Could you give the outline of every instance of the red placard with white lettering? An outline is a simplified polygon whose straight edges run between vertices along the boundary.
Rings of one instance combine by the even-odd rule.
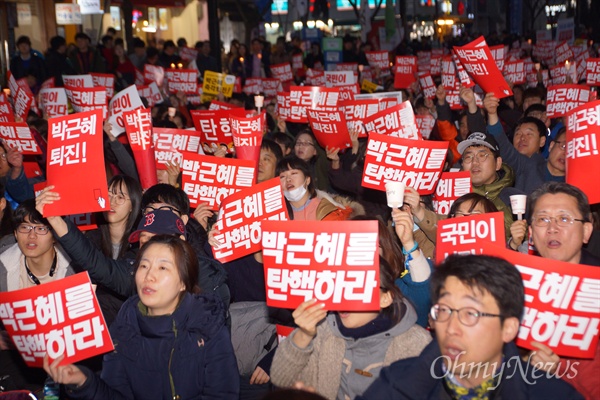
[[[600,268],[557,261],[520,253],[482,241],[479,245],[482,254],[500,257],[515,265],[521,274],[525,289],[525,309],[516,343],[519,346],[534,350],[530,343],[535,341],[548,345],[557,355],[576,358],[594,358],[599,337],[600,317],[600,304],[597,299],[600,288]]]
[[[154,82],[159,86],[157,87],[162,87],[165,74],[165,71],[163,67],[148,64],[144,64],[144,77],[145,81],[149,84]]]
[[[139,69],[135,68],[135,80],[134,84],[139,87],[145,85],[146,82],[144,78],[144,74]]]
[[[0,316],[5,327],[26,364],[31,367],[42,367],[44,356],[48,353],[50,362],[64,354],[65,358],[60,365],[71,364],[114,349],[110,335],[90,281],[89,274],[85,272],[44,284],[25,289],[0,293]]]
[[[448,147],[448,141],[432,141],[403,139],[374,133],[370,133],[368,141],[362,180],[362,186],[378,190],[385,191],[385,181],[402,181],[407,186],[413,187],[422,195],[431,194],[434,190],[442,171]]]
[[[566,115],[572,110],[589,101],[590,97],[590,92],[589,87],[582,85],[566,84],[568,85],[557,85],[548,87],[546,105],[548,118],[553,118]]]
[[[370,311],[379,310],[379,277],[378,226],[376,221],[274,221],[264,220],[262,224],[262,240],[267,306],[294,309],[302,302],[314,298],[323,303],[328,311]]]
[[[40,88],[41,89],[47,89],[56,87],[55,82],[55,77],[51,77],[43,82]]]
[[[335,71],[351,71],[353,72],[358,70],[358,63],[339,63],[335,65]]]
[[[458,84],[458,79],[456,73],[456,67],[452,56],[443,56],[441,63],[441,73],[442,83],[443,87],[447,90],[453,90]]]
[[[340,102],[339,107],[344,113],[347,125],[349,130],[359,130],[359,138],[367,138],[367,132],[364,127],[364,119],[378,113],[379,111],[379,100],[375,99],[369,99],[357,100]]]
[[[306,73],[306,81],[305,81],[307,85],[318,86],[325,86],[326,84],[325,76],[325,72],[321,70],[312,69],[308,69]]]
[[[251,160],[258,164],[260,153],[260,149],[263,135],[265,131],[266,123],[266,112],[264,111],[261,113],[251,117],[235,115],[230,114],[230,121],[236,155],[237,159]]]
[[[19,87],[13,99],[15,116],[24,121],[27,119],[27,116],[34,100],[34,97],[30,90]]]
[[[201,110],[191,110],[191,116],[196,130],[200,132],[200,140],[205,154],[213,154],[221,145],[226,146],[230,154],[233,150],[233,137],[231,129],[230,115],[237,115],[245,117],[245,109],[238,109]]]
[[[10,103],[6,101],[1,101],[0,104],[0,122],[14,122],[14,112]]]
[[[599,150],[600,138],[600,99],[583,105],[571,111],[568,115],[566,121],[567,130],[566,171],[566,182],[579,188],[586,193],[590,204],[600,203],[600,186],[597,181],[590,176],[591,170],[596,172],[600,170],[600,154]]]
[[[265,96],[269,99],[276,97],[278,91],[281,91],[283,88],[282,83],[278,79],[272,78],[261,78],[262,90]]]
[[[360,94],[361,91],[360,86],[357,82],[353,84],[345,85],[340,85],[336,87],[340,90],[340,93],[339,104],[341,104],[341,102],[348,101],[353,101],[356,94]]]
[[[183,161],[183,151],[194,153],[202,154],[200,142],[200,132],[181,129],[163,128],[158,128],[154,127],[153,131],[154,153],[158,169],[166,169],[166,163],[175,163],[181,166]]]
[[[505,238],[504,216],[503,212],[495,212],[445,219],[437,222],[436,253],[436,263],[439,263],[452,254],[479,254],[479,247],[482,241],[489,241],[503,247]]]
[[[199,203],[206,202],[213,211],[217,211],[220,205],[226,197],[244,188],[251,187],[254,183],[256,165],[255,161],[208,156],[185,152],[182,168],[182,188],[188,195],[192,209],[196,208]]]
[[[290,63],[280,63],[282,64],[271,65],[270,68],[273,77],[283,82],[287,82],[293,80],[293,76],[292,69]]]
[[[67,96],[66,92],[64,88],[46,88],[39,91],[40,105],[47,118],[51,118],[55,117],[68,115],[68,107]]]
[[[94,87],[94,82],[92,77],[89,73],[84,75],[62,75],[64,86],[67,87],[67,86],[75,88],[90,88]]]
[[[290,116],[287,121],[296,122],[308,123],[306,109],[333,110],[337,109],[339,98],[339,89],[335,88],[330,88],[315,86],[290,86]]]
[[[406,101],[379,112],[364,120],[364,125],[367,132],[372,133],[376,133],[396,137],[415,140],[421,139],[412,107],[410,101]]]
[[[325,81],[327,87],[337,87],[341,86],[350,85],[357,83],[357,76],[354,71],[325,71]]]
[[[223,102],[216,100],[212,100],[210,104],[209,109],[210,111],[221,110],[230,110],[243,108],[243,107],[224,102]]]
[[[44,206],[44,217],[53,216],[58,216],[91,212],[107,211],[110,209],[104,158],[104,150],[102,136],[102,129],[103,119],[101,110],[94,110],[62,117],[50,118],[49,123],[48,136],[47,181],[49,186],[54,184],[56,192],[60,194],[61,200]],[[85,178],[83,179],[72,179],[76,176]]]
[[[127,88],[117,93],[110,102],[109,107],[109,118],[108,120],[112,127],[111,133],[116,137],[125,131],[125,125],[123,117],[123,112],[130,111],[143,107],[143,105],[137,89],[135,85],[132,85]]]
[[[291,116],[290,97],[289,92],[278,92],[276,98],[276,113],[278,117],[283,119],[290,122]]]
[[[390,67],[389,53],[386,51],[371,51],[369,52],[365,52],[365,55],[370,66],[372,67],[376,67],[380,69],[385,69]]]
[[[417,56],[396,56],[395,63],[393,67],[394,75],[394,88],[399,89],[404,89],[409,88],[411,84],[417,80],[416,76],[417,72]]]
[[[421,135],[425,139],[429,139],[432,131],[435,125],[436,120],[430,113],[425,115],[415,115],[416,124]]]
[[[431,74],[427,73],[426,74],[419,76],[419,82],[421,86],[423,93],[424,97],[430,99],[434,99],[436,96],[436,89],[437,89],[432,77]]]
[[[449,213],[451,207],[456,199],[472,191],[471,179],[469,171],[460,171],[458,172],[446,172],[442,173],[432,197],[433,208],[436,213],[446,215]]]
[[[111,74],[95,73],[90,73],[95,87],[103,87],[106,89],[108,98],[112,98],[114,94],[115,80],[115,75]]]
[[[567,76],[567,69],[565,64],[558,64],[551,67],[550,68],[550,73],[552,80],[552,84],[555,85],[559,85],[566,84]]]
[[[497,98],[503,98],[513,95],[512,91],[499,70],[492,56],[483,36],[462,47],[454,47],[454,51],[460,62],[470,75],[475,82],[487,93],[494,93]]]
[[[501,44],[499,45],[493,46],[489,46],[490,52],[494,60],[495,61],[499,71],[503,71],[504,69],[504,64],[506,56],[506,50],[505,45]]]
[[[600,58],[588,58],[586,61],[586,84],[590,86],[600,86]]]
[[[346,120],[343,112],[339,110],[335,111],[325,111],[308,109],[307,113],[310,126],[319,144],[324,148],[335,148],[344,149],[352,146]]]
[[[182,60],[188,62],[195,60],[196,60],[198,53],[198,51],[193,48],[187,47],[181,47],[178,49],[178,53]]]
[[[453,60],[456,68],[456,72],[458,76],[461,85],[468,88],[473,87],[475,84],[471,78],[458,58],[456,54],[453,54]]]
[[[557,64],[559,64],[563,63],[568,60],[573,60],[574,56],[573,52],[570,47],[568,43],[566,41],[562,41],[556,46],[555,51],[555,60]]]
[[[183,92],[187,94],[196,94],[198,90],[197,82],[198,80],[198,70],[194,69],[166,69],[165,74],[167,81],[168,92],[172,93]]]
[[[162,95],[156,83],[153,82],[148,85],[136,85],[137,90],[140,97],[144,97],[148,102],[148,107],[153,107],[154,105],[162,103],[164,100]]]
[[[24,155],[33,155],[42,154],[41,149],[32,134],[30,129],[26,123],[13,123],[0,123],[0,139],[10,148],[17,148]]]
[[[129,143],[131,147],[136,165],[140,178],[141,185],[144,190],[156,184],[157,184],[157,174],[152,134],[152,121],[151,112],[149,109],[140,108],[123,112],[123,119]]]
[[[431,56],[430,63],[430,72],[432,76],[440,76],[442,71],[442,59],[443,55],[441,54],[434,54],[435,49],[434,49]]]
[[[508,62],[505,64],[504,75],[506,80],[514,84],[522,84],[526,82],[526,77],[525,64],[523,60]]]
[[[107,112],[107,94],[105,88],[101,87],[83,88],[71,87],[65,85],[65,89],[68,98],[74,110],[79,113],[98,109],[102,110],[102,118],[105,119]]]
[[[214,257],[221,262],[228,262],[262,250],[261,239],[261,221],[266,219],[273,220],[285,220],[289,219],[279,177],[277,177],[230,195],[221,202],[219,210],[219,216],[215,226],[220,233],[214,237],[222,244],[217,249],[213,248]]]
[[[430,67],[431,51],[418,51],[417,54],[417,66],[418,74],[420,75],[424,73],[429,73]]]
[[[289,327],[287,326],[276,324],[276,330],[278,337],[278,341],[279,345],[284,340],[291,334],[294,329],[293,327]]]

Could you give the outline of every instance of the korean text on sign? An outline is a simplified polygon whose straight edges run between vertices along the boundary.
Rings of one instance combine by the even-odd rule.
[[[0,123],[0,137],[9,148],[16,148],[25,155],[42,154],[41,150],[32,134],[30,129],[26,123]]]
[[[153,140],[156,160],[158,164],[175,163],[180,166],[183,164],[183,151],[201,154],[200,137],[198,132],[181,129],[161,128],[153,128]]]
[[[219,205],[228,196],[244,188],[250,187],[254,184],[255,168],[255,161],[223,158],[217,158],[213,156],[206,156],[185,152],[182,167],[182,177],[183,189],[188,195],[192,209],[196,207],[203,202],[208,203],[212,210],[218,210]]]
[[[415,117],[410,101],[406,101],[393,107],[388,108],[372,116],[365,119],[364,124],[366,131],[400,138],[411,139],[420,139]]]
[[[290,93],[289,101],[290,109],[290,116],[288,120],[296,122],[308,122],[306,109],[328,110],[337,110],[339,98],[339,89],[335,88],[329,88],[314,86],[308,86],[304,87],[296,86],[290,86]]]
[[[295,308],[302,302],[312,298],[325,303],[328,310],[379,310],[379,277],[378,230],[376,221],[338,221],[332,222],[280,221],[264,220],[262,224],[262,240],[267,296],[267,305],[276,307]]]
[[[254,186],[242,190],[227,197],[221,204],[216,226],[219,232],[215,237],[222,245],[212,251],[216,259],[222,262],[228,262],[256,252],[262,250],[261,239],[261,221],[266,219],[271,220],[288,220],[287,210],[279,178],[274,178]]]
[[[62,364],[69,364],[113,350],[113,345],[87,273],[80,273],[57,281],[21,290],[0,293],[0,318],[26,364],[33,367],[41,367],[46,351],[52,361],[64,353],[65,359]]]
[[[449,212],[451,207],[456,199],[463,195],[471,192],[471,180],[469,171],[461,171],[459,172],[446,172],[442,174],[433,194],[432,199],[434,211],[439,214],[447,215]]]
[[[588,87],[583,85],[576,85],[569,84],[565,85],[559,85],[551,86],[548,88],[546,104],[547,108],[547,117],[552,118],[566,115],[572,110],[589,101],[590,95],[590,91]]]
[[[422,195],[431,194],[434,190],[442,171],[448,147],[448,142],[402,139],[389,136],[371,133],[368,141],[362,180],[362,186],[378,190],[385,191],[385,181],[398,181],[403,182],[408,186],[413,187]]]

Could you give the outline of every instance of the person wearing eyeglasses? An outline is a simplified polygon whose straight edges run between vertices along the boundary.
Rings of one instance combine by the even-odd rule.
[[[314,135],[310,129],[305,129],[298,133],[295,143],[294,142],[293,154],[302,160],[308,163],[310,167],[311,174],[314,178],[313,184],[317,189],[330,192],[331,190],[331,185],[329,180],[328,173],[330,167],[325,150],[319,145]]]
[[[503,259],[481,255],[452,255],[435,269],[431,280],[432,306],[430,314],[435,338],[417,357],[398,361],[382,370],[379,377],[359,399],[574,399],[582,399],[581,395],[568,383],[531,368],[522,360],[513,341],[517,336],[524,309],[524,290],[522,278],[517,268]]]

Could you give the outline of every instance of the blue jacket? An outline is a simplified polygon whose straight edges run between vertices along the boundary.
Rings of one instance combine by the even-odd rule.
[[[447,391],[442,366],[442,359],[437,340],[433,340],[418,357],[400,360],[382,370],[379,377],[358,400],[403,399],[422,399],[441,400],[452,399],[451,394]],[[498,400],[535,399],[543,400],[550,399],[584,399],[571,385],[556,377],[547,378],[545,372],[535,369],[526,362],[521,360],[516,345],[511,342],[504,346],[504,352],[505,361],[502,375],[497,386],[490,395],[490,399]]]
[[[142,305],[137,295],[130,298],[125,302],[110,330],[116,351],[105,355],[101,379],[94,375],[88,370],[84,370],[88,379],[80,388],[68,387],[69,397],[75,399],[182,399],[238,399],[239,381],[238,371],[229,333],[225,323],[225,312],[222,302],[213,295],[197,295],[185,294],[178,307],[172,315],[153,317],[146,316]]]

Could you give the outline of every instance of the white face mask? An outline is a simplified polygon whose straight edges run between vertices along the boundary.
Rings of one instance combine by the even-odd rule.
[[[306,194],[307,190],[307,188],[303,185],[299,187],[291,190],[292,191],[285,191],[284,189],[284,195],[287,200],[291,202],[296,202],[302,199],[305,194]]]

